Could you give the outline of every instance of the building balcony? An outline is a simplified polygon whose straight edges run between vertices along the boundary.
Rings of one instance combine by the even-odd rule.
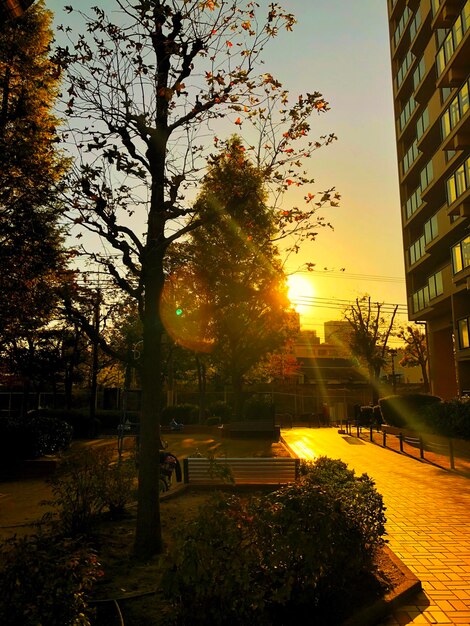
[[[404,9],[406,5],[406,0],[389,0],[389,16],[390,20],[396,20],[396,17],[402,14]]]
[[[443,150],[462,150],[470,148],[470,108],[460,121],[450,132],[443,142],[442,147]]]
[[[470,189],[467,189],[464,193],[459,196],[453,203],[448,206],[447,211],[447,215],[450,217],[470,217]]]
[[[425,75],[417,87],[415,91],[414,96],[415,100],[420,104],[425,104],[430,98],[435,90],[436,78],[435,63],[427,70]]]
[[[430,31],[431,13],[429,12],[425,15],[421,15],[421,23],[417,32],[412,42],[410,48],[412,52],[415,56],[420,57],[426,45],[429,40],[430,35]]]
[[[407,0],[406,3],[408,7],[411,11],[415,11],[420,5],[420,0]]]
[[[437,88],[450,87],[459,87],[467,77],[468,73],[468,60],[470,57],[470,28],[468,28],[462,40],[459,44],[446,64],[436,82]]]
[[[450,28],[461,9],[462,5],[461,0],[441,0],[440,4],[434,15],[432,22],[432,29],[435,30],[439,28]]]
[[[453,276],[453,284],[458,288],[464,286],[470,288],[470,265]]]

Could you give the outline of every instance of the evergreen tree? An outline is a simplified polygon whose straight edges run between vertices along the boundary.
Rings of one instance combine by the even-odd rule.
[[[61,231],[58,226],[60,208],[56,199],[57,188],[67,164],[57,149],[56,119],[52,112],[57,93],[59,76],[50,56],[52,33],[50,28],[51,14],[40,1],[19,18],[5,23],[0,33],[0,263],[2,270],[0,277],[0,334],[18,333],[20,328],[37,326],[45,322],[50,314],[54,299],[51,294],[60,279],[58,274],[66,262]]]

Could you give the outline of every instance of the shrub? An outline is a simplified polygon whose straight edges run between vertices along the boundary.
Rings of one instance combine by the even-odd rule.
[[[210,414],[219,417],[223,423],[229,422],[233,414],[233,410],[231,406],[227,403],[222,401],[217,401],[210,404],[209,409]]]
[[[72,428],[66,423],[58,419],[45,417],[33,413],[24,418],[0,418],[0,449],[3,463],[24,459],[32,459],[49,454],[53,454],[69,447],[72,439]]]
[[[243,409],[243,416],[245,420],[254,421],[266,421],[274,419],[275,409],[275,405],[268,401],[261,400],[256,398],[251,398],[245,402]]]
[[[163,409],[161,419],[163,425],[168,425],[172,419],[179,423],[188,424],[196,422],[198,419],[199,409],[197,405],[186,403],[188,404],[183,404],[168,406]]]
[[[380,399],[379,404],[384,421],[390,426],[405,427],[416,430],[419,430],[423,423],[423,418],[429,406],[441,402],[440,397],[424,394],[410,394],[408,395],[395,395]]]
[[[207,418],[206,423],[207,426],[215,426],[220,425],[221,421],[220,417],[219,417],[213,416],[215,417],[211,417]]]
[[[448,437],[455,438],[470,439],[470,402],[454,399],[454,400],[437,403],[427,407],[424,415],[425,425],[425,429],[436,434]]]
[[[134,499],[134,487],[136,472],[133,462],[111,463],[113,452],[108,448],[102,448],[97,450],[85,449],[63,461],[58,470],[48,481],[52,488],[53,499],[43,503],[54,506],[57,510],[60,530],[64,533],[74,535],[91,533],[94,524],[102,512],[108,510],[113,516],[125,511],[126,505]]]
[[[30,419],[25,423],[23,433],[25,440],[25,451],[30,458],[35,458],[67,449],[71,445],[73,431],[71,425],[56,418],[37,416]]]
[[[42,535],[19,538],[14,538],[0,544],[0,623],[11,626],[37,626],[41,624],[49,626],[89,626],[92,613],[86,601],[86,596],[93,584],[102,573],[94,552],[80,541]]]
[[[292,623],[308,614],[309,623],[322,623],[322,612],[326,612],[333,623],[337,623],[332,600],[338,589],[346,589],[362,573],[371,569],[372,557],[382,541],[385,519],[383,502],[372,481],[365,475],[358,477],[340,461],[320,459],[314,464],[304,463],[302,467],[303,477],[296,483],[264,496],[245,498],[218,494],[193,522],[177,532],[174,559],[163,578],[164,590],[177,612],[178,623],[190,625],[207,624],[220,625],[254,623],[262,625]],[[183,601],[190,596],[191,602]]]

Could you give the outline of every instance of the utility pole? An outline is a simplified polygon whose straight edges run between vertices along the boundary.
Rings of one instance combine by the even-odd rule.
[[[392,384],[393,394],[397,393],[396,392],[396,384],[395,363],[395,357],[397,354],[397,349],[393,348],[389,350],[390,356],[391,354],[392,374]]]
[[[90,437],[94,437],[95,433],[95,421],[97,401],[97,381],[99,361],[99,340],[98,340],[100,328],[100,316],[101,290],[97,288],[93,309],[93,323],[92,354],[91,380],[90,389],[90,402],[89,409],[90,429],[89,427]]]

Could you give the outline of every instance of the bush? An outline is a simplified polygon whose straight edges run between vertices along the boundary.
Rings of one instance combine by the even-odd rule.
[[[423,425],[423,417],[430,406],[441,402],[440,397],[424,394],[411,394],[407,395],[395,395],[380,399],[379,404],[383,418],[386,424],[391,426],[407,428],[414,430],[419,430]]]
[[[0,623],[11,626],[36,626],[40,624],[50,626],[89,626],[92,612],[88,606],[86,596],[93,584],[102,573],[94,552],[80,541],[40,535],[18,539],[14,538],[0,544]]]
[[[67,423],[55,418],[37,416],[27,420],[24,426],[24,432],[26,452],[30,458],[35,458],[49,454],[53,454],[59,451],[67,449],[71,445],[73,431],[72,427]]]
[[[245,402],[243,409],[243,416],[245,420],[252,421],[265,421],[274,420],[275,410],[275,405],[270,402],[255,398],[251,398]]]
[[[206,423],[207,426],[216,426],[220,425],[221,421],[220,417],[219,417],[213,416],[215,417],[211,417],[207,418]]]
[[[358,478],[340,461],[320,459],[314,464],[303,463],[301,480],[268,495],[245,498],[220,494],[201,510],[199,516],[191,523],[177,532],[174,559],[163,578],[164,591],[176,610],[178,623],[189,625],[208,624],[221,625],[253,623],[264,625],[292,623],[308,615],[309,623],[324,623],[321,617],[327,614],[332,623],[337,623],[335,612],[338,589],[347,590],[362,572],[371,571],[374,552],[381,545],[385,522],[383,500],[366,474]],[[190,596],[192,602],[183,601]]]
[[[233,414],[233,410],[231,406],[227,403],[222,401],[217,401],[210,404],[209,407],[209,413],[214,416],[221,418],[222,423],[226,423],[232,418]]]
[[[425,425],[425,430],[443,436],[454,438],[470,439],[470,401],[454,400],[440,402],[427,407],[424,415]]]
[[[162,411],[161,421],[162,425],[168,425],[174,419],[177,423],[189,424],[197,422],[199,414],[199,407],[196,405],[187,403],[185,404],[174,405],[165,407]]]
[[[26,459],[34,459],[44,455],[56,453],[69,447],[72,439],[72,429],[67,423],[55,418],[44,417],[33,413],[24,418],[0,418],[0,450],[3,463]]]
[[[127,504],[134,498],[135,467],[131,461],[125,463],[115,464],[111,463],[113,452],[108,448],[95,450],[91,449],[85,449],[63,461],[56,472],[48,481],[52,488],[53,499],[43,503],[56,507],[58,514],[58,524],[62,533],[73,535],[90,533],[97,519],[106,509],[113,515],[124,512]]]

